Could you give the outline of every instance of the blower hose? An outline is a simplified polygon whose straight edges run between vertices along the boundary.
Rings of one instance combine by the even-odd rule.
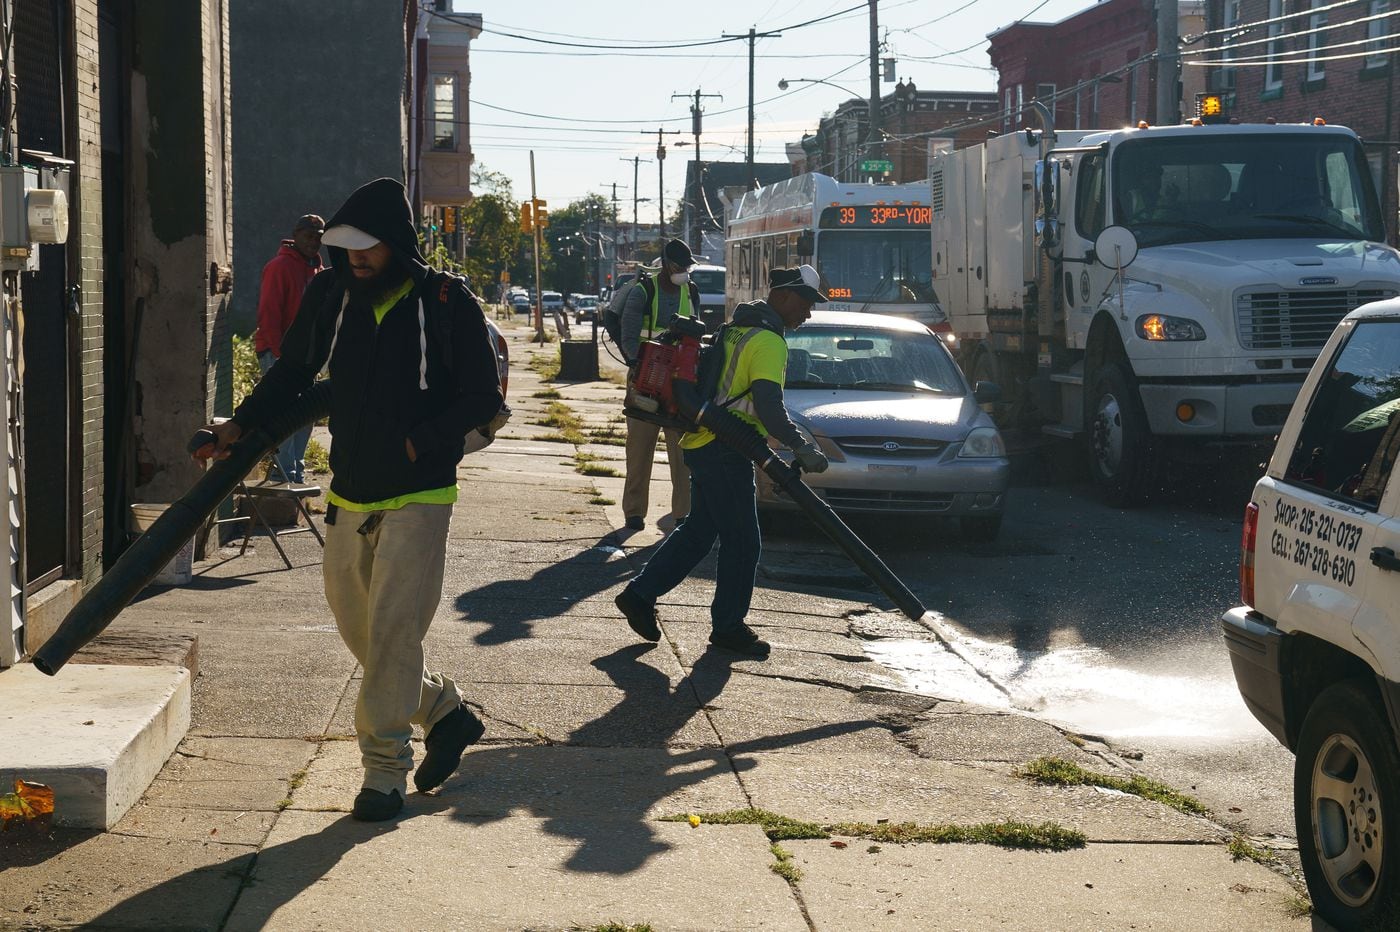
[[[231,445],[227,459],[213,461],[205,475],[180,499],[167,508],[69,612],[53,636],[35,653],[32,662],[39,670],[52,677],[84,646],[97,637],[124,608],[142,591],[264,456],[297,430],[329,414],[332,383],[322,380],[302,394],[298,400]],[[214,441],[210,433],[201,430],[190,443],[191,452]]]
[[[924,616],[925,609],[919,600],[867,545],[844,523],[834,510],[802,481],[798,470],[784,462],[753,427],[730,411],[701,397],[695,382],[673,379],[672,385],[673,396],[681,413],[714,433],[717,439],[744,455],[765,472],[852,561],[884,591],[908,618],[918,620]]]

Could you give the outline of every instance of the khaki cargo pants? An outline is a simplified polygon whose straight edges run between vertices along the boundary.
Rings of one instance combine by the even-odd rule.
[[[455,683],[444,675],[427,671],[422,644],[441,598],[451,505],[413,504],[394,510],[366,514],[337,509],[334,523],[327,526],[323,570],[326,596],[341,636],[363,670],[354,720],[365,773],[363,785],[380,792],[406,791],[406,778],[412,766],[411,725],[418,724],[427,730],[459,705],[461,698]],[[359,532],[374,515],[382,516],[370,530]]]
[[[626,473],[622,503],[624,517],[646,517],[649,498],[649,487],[658,437],[663,429],[658,425],[633,418],[627,418],[626,457]],[[671,484],[671,514],[678,520],[684,518],[690,511],[690,476],[678,444],[682,435],[678,430],[664,429]]]

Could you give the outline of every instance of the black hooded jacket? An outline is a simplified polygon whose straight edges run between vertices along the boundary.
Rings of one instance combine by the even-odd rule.
[[[330,417],[332,492],[351,502],[369,503],[454,485],[467,431],[491,422],[503,404],[494,349],[481,307],[461,279],[431,270],[421,254],[403,184],[385,177],[358,188],[327,224],[327,229],[341,224],[356,227],[388,245],[414,286],[377,324],[370,301],[344,288],[351,275],[346,250],[328,246],[332,266],[311,280],[283,344],[281,357],[234,414],[233,420],[246,430],[258,425],[309,387],[328,360],[333,389]],[[404,439],[411,440],[418,459],[409,461]]]

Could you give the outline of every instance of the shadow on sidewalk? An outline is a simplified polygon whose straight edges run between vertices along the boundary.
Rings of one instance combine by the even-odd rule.
[[[138,927],[170,923],[172,904],[218,895],[212,880],[231,871],[242,878],[238,898],[229,905],[239,928],[259,928],[271,921],[277,911],[327,876],[353,848],[400,829],[409,831],[412,820],[442,814],[463,825],[463,851],[471,852],[471,829],[523,814],[540,818],[545,832],[577,844],[563,868],[583,874],[627,875],[643,868],[651,858],[672,848],[654,830],[648,815],[661,801],[708,779],[745,773],[758,763],[744,754],[759,750],[779,750],[883,725],[872,719],[816,726],[721,747],[697,747],[668,754],[634,755],[624,779],[614,783],[563,767],[554,746],[496,746],[468,754],[457,772],[437,795],[411,795],[406,815],[396,822],[365,824],[344,816],[319,831],[218,864],[184,872],[135,895],[90,920],[95,927]],[[623,690],[623,699],[601,716],[572,731],[566,747],[620,748],[619,736],[641,719],[657,722],[644,747],[658,750],[721,692],[740,656],[708,650],[673,688],[665,674],[638,661],[656,646],[635,643],[592,662]],[[536,786],[535,800],[503,798],[500,785]],[[452,855],[468,870],[470,855]],[[382,884],[386,877],[366,877],[366,883]],[[227,924],[227,912],[215,926]]]
[[[475,642],[482,645],[496,645],[531,637],[533,622],[554,619],[569,608],[616,585],[635,574],[628,560],[611,558],[619,550],[616,534],[609,532],[585,549],[563,560],[544,565],[527,579],[504,579],[491,582],[455,597],[454,606],[461,614],[461,620],[485,623],[491,627],[476,636]]]

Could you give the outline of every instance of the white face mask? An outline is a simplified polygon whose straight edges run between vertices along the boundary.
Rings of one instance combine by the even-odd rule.
[[[680,286],[687,284],[690,280],[690,275],[686,272],[676,272],[671,274],[670,279],[673,284]]]

